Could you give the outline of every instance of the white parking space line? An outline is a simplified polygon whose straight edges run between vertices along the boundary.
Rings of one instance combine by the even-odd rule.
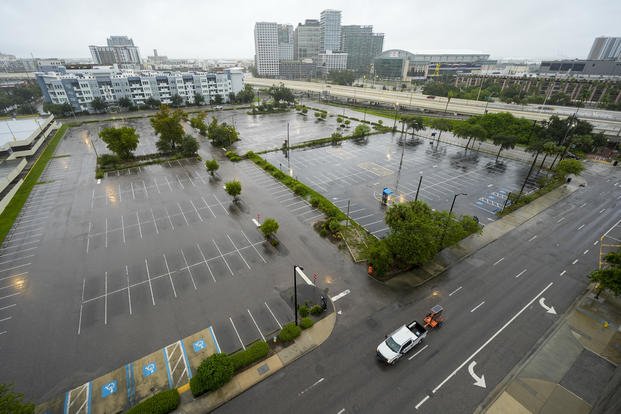
[[[197,247],[203,259],[203,261],[207,267],[214,282],[216,282],[216,280],[212,271],[204,254],[199,244],[197,242]]]
[[[475,311],[485,303],[485,301],[482,302],[476,306],[471,310],[470,309],[470,313],[473,313]]]
[[[190,200],[190,202],[195,211],[201,222],[205,221],[204,220],[196,207],[192,200]]]
[[[530,242],[536,239],[537,237],[537,235],[535,235],[531,237],[528,241]]]
[[[234,330],[243,349],[246,350],[246,348],[239,334],[231,317],[229,317],[230,322],[233,327]]]
[[[2,307],[0,307],[0,311],[8,309],[16,306],[16,304],[12,304]]]
[[[579,230],[580,230],[585,227],[585,224],[583,224],[576,229]]]
[[[241,231],[242,235],[243,235],[251,246],[252,246],[255,251],[263,261],[264,263],[268,263],[267,262],[265,259],[256,248],[255,245],[254,245],[243,231],[242,229]]]
[[[335,302],[352,292],[348,289],[346,289],[346,290],[338,294],[331,298],[332,301]]]
[[[136,214],[137,221],[139,232],[140,237],[142,240],[143,236],[141,226],[138,210],[137,209]],[[107,244],[106,242],[106,246],[107,248]]]
[[[521,272],[514,277],[517,278],[518,278],[528,270],[526,269],[522,270]]]
[[[12,255],[21,253],[37,249],[39,247],[32,247],[30,248],[22,249],[19,251],[8,253],[1,254],[0,257],[10,256]],[[0,251],[2,251],[5,249],[1,249]]]
[[[172,278],[171,272],[165,254],[161,255],[163,256],[168,275],[170,280],[174,295],[175,298],[177,298],[177,294],[176,291]]]
[[[214,198],[221,207],[225,212],[227,215],[231,215],[230,214],[228,211],[223,205],[220,201],[216,196],[214,193],[213,196]]]
[[[426,395],[419,403],[415,405],[415,409],[418,410],[420,406],[424,404],[430,397],[429,395]]]
[[[27,264],[23,264],[16,266],[15,266],[5,269],[0,269],[0,272],[3,272],[12,270],[20,268],[31,265],[31,263],[25,263]]]
[[[578,261],[578,259],[575,259],[572,263],[574,266]]]
[[[150,210],[152,218],[156,232],[156,234],[159,234],[159,230],[157,224],[152,207]]]
[[[125,235],[124,220],[123,215],[121,215],[121,222],[122,234],[122,238],[124,245],[126,242]]]
[[[462,286],[459,286],[459,287],[450,293],[449,292],[449,297],[456,293],[462,289]]]
[[[271,309],[265,301],[264,303],[265,305],[268,310],[273,318],[276,322],[279,327],[279,329],[282,329],[282,325],[281,324],[274,314]]]
[[[129,275],[128,271],[128,267],[126,264],[125,268],[126,270],[127,290],[128,296],[129,314],[132,315],[132,310],[131,293]]]
[[[558,221],[557,219],[557,223],[560,223],[561,221],[565,220],[565,217],[561,217]]]
[[[177,202],[177,205],[179,209],[181,214],[183,217],[185,221],[187,226],[189,226],[189,223],[187,219],[179,202]]]
[[[17,261],[22,260],[28,258],[34,257],[35,255],[36,254],[32,254],[24,256],[23,256],[16,258],[10,259],[0,262],[0,265]]]
[[[262,341],[266,341],[266,339],[265,337],[262,333],[257,323],[249,309],[247,309],[247,311],[253,322],[255,326],[259,332],[261,337],[264,340]]]
[[[223,260],[232,276],[234,275],[226,259],[219,248],[214,239],[211,240],[218,251],[220,255],[220,256]]]
[[[170,225],[171,225],[171,229],[174,231],[175,228],[173,224],[169,213],[166,207],[164,207],[166,214],[167,217]]]
[[[205,205],[205,207],[207,207],[211,213],[214,218],[217,216],[215,214],[209,205],[204,198],[205,197],[201,197],[201,199]]]
[[[108,289],[108,285],[107,281],[108,277],[108,273],[106,270],[105,275],[105,284],[104,303],[104,311],[105,309],[104,322],[106,326],[107,324],[107,305]]]
[[[493,266],[495,266],[504,260],[504,257],[501,258],[494,263],[493,262]]]
[[[589,251],[589,249],[588,249],[584,251],[583,254],[584,255],[586,255]]]
[[[197,289],[197,287],[193,277],[191,269],[188,263],[184,253],[182,249],[179,249],[180,251],[186,267],[188,270],[193,286],[196,291]]]
[[[81,300],[80,306],[79,323],[77,334],[80,335],[81,329],[81,324],[83,309],[84,300],[85,282],[85,278],[83,278],[83,284]]]
[[[148,263],[147,259],[145,257],[145,262],[146,270],[148,278],[148,282],[150,290],[152,301],[153,306],[155,306],[154,296],[153,291],[151,279],[149,270]]]
[[[566,272],[566,270],[563,270],[560,274],[560,276],[563,276]]]
[[[235,244],[229,235],[227,233],[227,237],[235,249],[246,265],[248,269],[252,269],[251,268],[243,256],[240,251]]]

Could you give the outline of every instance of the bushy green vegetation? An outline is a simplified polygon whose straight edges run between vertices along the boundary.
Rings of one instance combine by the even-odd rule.
[[[190,119],[190,125],[194,128],[198,130],[200,135],[203,136],[207,136],[207,126],[204,121],[206,117],[205,113],[200,112]]]
[[[298,307],[298,311],[300,316],[303,317],[303,318],[308,316],[309,314],[309,310],[308,306],[304,305]]]
[[[269,239],[275,235],[279,228],[279,224],[278,223],[275,219],[271,218],[265,218],[259,229],[266,239]]]
[[[232,378],[234,371],[234,366],[230,356],[223,353],[217,353],[203,360],[199,366],[196,373],[190,381],[190,388],[194,398],[207,392],[216,390],[228,382]]]
[[[12,87],[0,88],[0,112],[16,105],[18,107],[13,111],[18,114],[34,114],[37,112],[34,104],[41,96],[41,91],[36,82],[34,81],[27,81],[22,84]]]
[[[250,345],[245,350],[239,351],[230,355],[230,359],[233,365],[234,371],[239,371],[244,368],[266,357],[269,352],[269,348],[268,344],[264,341],[257,341]]]
[[[314,325],[314,321],[312,319],[307,317],[303,317],[300,321],[299,326],[304,330],[305,330],[313,326]]]
[[[5,414],[33,414],[35,410],[35,405],[24,401],[22,394],[14,392],[11,385],[4,384],[0,384],[0,413]]]
[[[279,341],[284,342],[291,342],[301,334],[301,328],[293,323],[285,324],[277,336]]]
[[[182,144],[184,137],[184,131],[180,121],[184,119],[188,116],[181,110],[171,111],[166,105],[162,105],[160,109],[150,120],[152,126],[159,138],[155,145],[160,153],[174,153],[178,151]]]
[[[205,166],[208,172],[211,176],[214,176],[215,172],[219,169],[219,163],[214,159],[210,160],[205,161]]]
[[[127,160],[133,158],[133,151],[135,151],[138,145],[139,137],[134,128],[128,127],[122,127],[118,128],[108,127],[101,130],[99,134],[100,138],[107,144],[107,148],[123,160]]]
[[[393,205],[388,209],[385,219],[390,231],[386,237],[371,244],[367,250],[368,261],[373,265],[375,273],[381,276],[391,268],[400,269],[423,265],[431,260],[435,254],[445,247],[456,243],[469,235],[480,231],[480,226],[471,216],[464,216],[458,218],[453,215],[449,217],[448,212],[434,211],[422,201],[413,201]]]
[[[238,180],[231,180],[233,181],[226,182],[224,187],[226,192],[231,196],[232,196],[234,201],[237,201],[238,197],[241,193],[242,189],[241,182]]]
[[[180,405],[180,396],[177,388],[160,392],[152,396],[141,402],[127,411],[126,414],[166,414],[175,410]]]
[[[603,259],[605,264],[602,268],[594,271],[589,275],[589,279],[593,282],[597,283],[597,291],[596,298],[606,289],[610,290],[615,296],[621,295],[621,250],[616,250],[618,251],[611,252],[605,255]]]
[[[213,145],[218,147],[229,146],[239,139],[239,134],[235,127],[226,123],[218,123],[218,120],[214,117],[207,128],[207,136],[211,141]]]

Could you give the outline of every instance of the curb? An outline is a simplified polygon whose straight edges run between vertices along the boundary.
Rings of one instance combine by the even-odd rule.
[[[319,321],[311,328],[302,332],[302,336],[310,337],[311,343],[299,351],[294,353],[289,357],[284,356],[288,348],[298,343],[302,342],[302,338],[295,341],[294,344],[280,351],[268,358],[250,367],[234,376],[231,381],[218,390],[188,402],[179,406],[173,413],[185,414],[188,413],[201,413],[210,412],[228,402],[300,358],[314,350],[329,338],[336,324],[336,314],[333,310],[333,312]],[[321,333],[317,334],[312,332],[316,327],[320,327]],[[262,374],[257,374],[260,370],[264,370],[269,369]],[[267,366],[271,363],[272,367]]]

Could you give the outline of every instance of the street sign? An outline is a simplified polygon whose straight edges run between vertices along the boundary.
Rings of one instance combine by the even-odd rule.
[[[203,350],[206,346],[205,340],[201,339],[194,342],[193,345],[194,352],[197,353]]]
[[[153,374],[157,371],[156,363],[155,362],[151,362],[145,365],[144,365],[142,369],[143,375],[145,378]]]
[[[114,380],[102,386],[102,398],[105,398],[110,395],[115,393],[118,389],[116,380]]]

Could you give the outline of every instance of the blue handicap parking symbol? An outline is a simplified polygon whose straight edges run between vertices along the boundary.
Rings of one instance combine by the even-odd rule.
[[[205,348],[206,346],[205,341],[202,339],[199,340],[194,342],[193,345],[194,352],[198,352]]]
[[[143,366],[142,370],[143,374],[143,377],[147,377],[151,375],[157,371],[156,363],[155,362],[151,362]]]
[[[117,389],[118,389],[116,380],[114,380],[102,386],[102,398],[105,398],[110,395],[116,393]]]

